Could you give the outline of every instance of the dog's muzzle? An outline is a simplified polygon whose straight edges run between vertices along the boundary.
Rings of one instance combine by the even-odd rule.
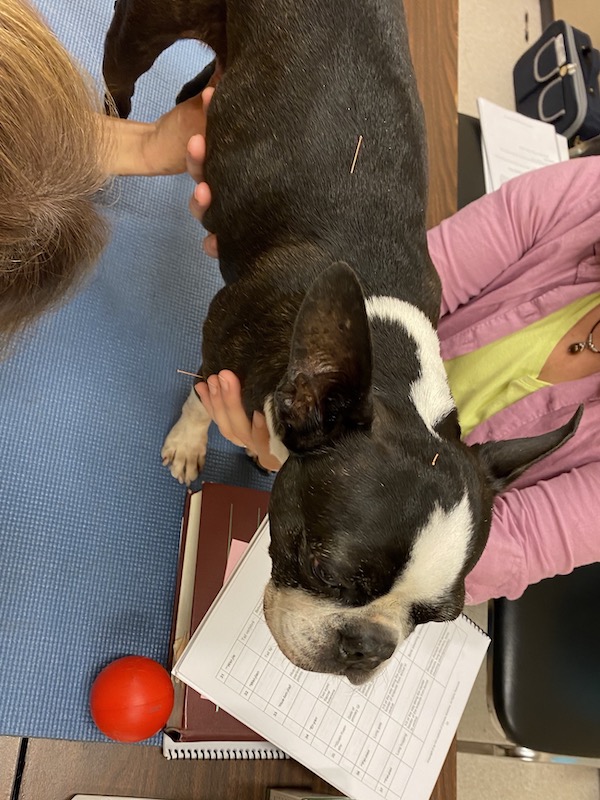
[[[351,683],[360,684],[370,679],[377,668],[392,656],[396,648],[397,640],[389,630],[378,624],[364,620],[348,629],[339,632],[338,651],[336,660],[339,671],[346,676]]]
[[[383,626],[367,621],[363,621],[349,629],[340,631],[339,637],[337,661],[342,670],[371,671],[390,658],[396,648],[396,641]]]
[[[302,669],[322,673],[344,675],[352,684],[361,684],[371,679],[380,666],[392,656],[398,644],[398,631],[391,626],[372,619],[364,608],[342,608],[328,601],[324,601],[296,589],[278,589],[271,582],[266,588],[264,602],[265,620],[281,651],[291,662]]]

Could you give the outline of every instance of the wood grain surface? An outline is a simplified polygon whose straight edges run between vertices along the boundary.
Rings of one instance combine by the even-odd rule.
[[[424,108],[426,121],[429,163],[429,188],[428,227],[433,226],[456,211],[457,200],[458,123],[457,104],[458,82],[458,0],[404,0],[407,19],[411,50],[419,91]]]
[[[10,800],[13,783],[18,757],[20,739],[15,737],[0,737],[0,800]]]
[[[291,787],[306,788],[330,794],[340,794],[294,761],[267,761],[263,762],[231,761],[210,762],[194,761],[179,762],[166,760],[158,748],[135,745],[86,743],[55,740],[30,740],[20,792],[18,800],[68,800],[76,794],[102,794],[158,798],[162,800],[265,800],[268,787]],[[453,744],[431,800],[456,800],[456,750]]]

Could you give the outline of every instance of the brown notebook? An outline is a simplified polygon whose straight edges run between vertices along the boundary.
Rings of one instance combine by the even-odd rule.
[[[181,534],[177,582],[170,647],[172,663],[177,659],[223,585],[226,572],[232,565],[232,559],[250,540],[267,512],[269,492],[214,483],[204,483],[200,492],[187,494]],[[162,753],[169,758],[283,758],[284,754],[253,731],[186,685],[176,681],[174,710],[166,726]]]

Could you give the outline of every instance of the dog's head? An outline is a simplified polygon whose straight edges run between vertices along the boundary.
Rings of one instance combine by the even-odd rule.
[[[336,265],[309,291],[296,322],[288,372],[273,396],[273,412],[282,440],[290,453],[273,486],[270,508],[272,575],[264,596],[265,618],[283,653],[301,669],[345,675],[352,683],[364,683],[419,623],[455,619],[464,607],[464,579],[483,551],[490,527],[493,497],[528,467],[563,444],[577,430],[581,409],[562,429],[540,436],[468,447],[461,442],[455,409],[431,397],[432,417],[427,416],[416,388],[423,365],[416,356],[413,384],[397,387],[398,396],[390,401],[374,383],[369,319],[358,280],[347,266]],[[391,357],[389,363],[377,367],[391,373],[396,369]]]

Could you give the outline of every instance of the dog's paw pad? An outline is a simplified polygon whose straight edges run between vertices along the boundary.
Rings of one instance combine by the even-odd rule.
[[[206,451],[206,442],[184,440],[175,433],[171,432],[168,436],[161,451],[162,464],[169,468],[172,476],[182,484],[188,485],[196,479],[204,466]]]

